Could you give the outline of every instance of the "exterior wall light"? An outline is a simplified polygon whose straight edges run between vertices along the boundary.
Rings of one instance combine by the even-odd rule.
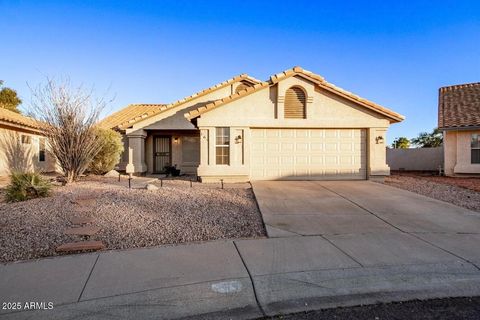
[[[241,135],[239,135],[235,137],[235,143],[238,144],[242,142],[242,138]]]
[[[377,144],[383,144],[384,140],[383,136],[377,136],[375,139]]]
[[[179,138],[178,137],[174,137],[174,143],[177,144],[179,143]]]

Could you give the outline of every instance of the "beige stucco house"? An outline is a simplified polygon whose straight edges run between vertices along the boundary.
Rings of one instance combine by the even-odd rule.
[[[114,128],[124,134],[125,152],[119,167],[129,173],[137,174],[162,172],[166,164],[175,165],[184,173],[196,174],[204,182],[224,180],[235,181],[284,179],[367,179],[389,175],[389,168],[386,163],[386,132],[390,124],[402,121],[403,116],[335,86],[320,76],[299,67],[294,68],[272,76],[266,81],[260,81],[244,74],[233,78],[171,104],[145,105],[131,105],[103,120],[101,124],[105,127]]]
[[[472,83],[439,88],[438,126],[443,131],[444,139],[444,163],[446,175],[476,175],[480,174],[480,83]]]
[[[9,175],[11,171],[29,171],[48,172],[55,171],[55,159],[48,151],[48,144],[37,122],[33,119],[11,111],[6,109],[0,108],[0,176]]]

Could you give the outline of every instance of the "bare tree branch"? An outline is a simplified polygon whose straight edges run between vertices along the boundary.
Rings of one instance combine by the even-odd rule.
[[[31,115],[39,120],[49,142],[52,153],[56,158],[65,175],[67,183],[75,182],[86,169],[98,151],[99,143],[96,139],[94,130],[100,114],[106,104],[105,99],[93,99],[92,90],[88,91],[81,86],[74,88],[68,79],[57,81],[47,78],[47,83],[32,90]]]

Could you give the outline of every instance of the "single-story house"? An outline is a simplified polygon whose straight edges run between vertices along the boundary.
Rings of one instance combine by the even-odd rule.
[[[48,144],[46,139],[39,126],[37,121],[31,118],[0,107],[0,176],[8,175],[13,171],[17,170],[22,171],[31,171],[48,172],[55,171],[55,159],[48,151]]]
[[[271,76],[267,81],[260,81],[245,74],[233,78],[171,104],[134,104],[113,114],[102,121],[100,125],[120,131],[124,138],[125,150],[119,168],[133,174],[161,173],[166,165],[175,165],[184,173],[196,174],[204,182],[224,180],[233,181],[288,179],[369,179],[389,175],[389,168],[386,163],[386,132],[390,124],[402,121],[404,116],[342,89],[326,81],[323,77],[298,67]]]
[[[438,122],[438,127],[443,131],[444,141],[444,169],[446,175],[476,175],[480,174],[480,83],[471,83],[444,87],[440,88],[439,93]]]

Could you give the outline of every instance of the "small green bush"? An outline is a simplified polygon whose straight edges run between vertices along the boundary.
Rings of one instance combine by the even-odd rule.
[[[7,202],[17,202],[40,197],[45,197],[49,196],[52,187],[49,181],[45,179],[38,173],[27,173],[17,172],[10,175],[10,184],[6,188],[6,192],[5,196]]]
[[[121,134],[113,130],[109,129],[105,129],[97,128],[96,131],[96,137],[99,141],[99,151],[92,161],[89,166],[88,171],[97,174],[103,174],[113,169],[120,159],[121,154],[124,149]]]

